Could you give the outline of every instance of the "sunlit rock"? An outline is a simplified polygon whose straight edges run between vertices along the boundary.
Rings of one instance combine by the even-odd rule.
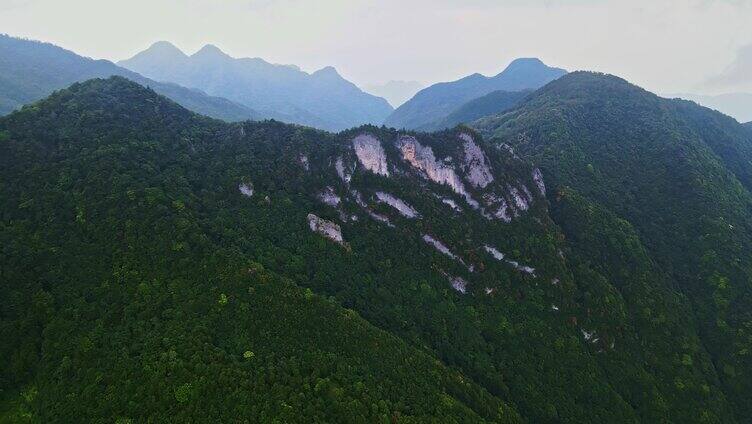
[[[450,251],[448,247],[446,247],[443,243],[429,235],[423,235],[423,240],[427,243],[431,245],[437,250],[442,253],[452,258],[453,259],[458,260],[459,258]]]
[[[310,163],[308,157],[304,154],[301,153],[298,158],[298,160],[300,164],[303,168],[304,170],[309,171],[310,169]]]
[[[455,290],[461,293],[465,294],[467,289],[467,286],[468,282],[462,278],[460,277],[450,277],[449,279],[452,286]]]
[[[311,213],[308,213],[307,218],[310,229],[315,232],[340,244],[344,244],[344,240],[342,235],[340,226],[333,222],[321,218]]]
[[[415,218],[419,216],[418,212],[412,207],[408,204],[402,200],[388,193],[382,192],[378,191],[380,192],[376,192],[376,196],[379,201],[387,204],[398,210],[402,215],[408,218]]]
[[[387,176],[389,175],[386,156],[383,148],[379,140],[374,136],[367,134],[362,134],[353,138],[353,146],[357,157],[360,163],[367,169],[376,174]]]
[[[403,159],[409,163],[415,168],[423,172],[425,177],[434,182],[450,186],[455,193],[462,195],[471,206],[475,208],[479,208],[479,203],[470,196],[460,178],[452,167],[446,164],[437,161],[431,148],[426,146],[422,146],[413,136],[401,136],[397,141],[396,145],[402,154]]]
[[[477,188],[483,188],[493,181],[493,177],[485,154],[482,150],[473,140],[469,134],[463,133],[458,136],[464,141],[463,145],[464,151],[464,168],[466,171],[466,179],[471,185]]]
[[[324,203],[328,205],[333,207],[337,207],[341,203],[341,199],[335,192],[333,188],[329,186],[323,192],[319,193],[318,198]]]
[[[539,168],[535,168],[532,173],[532,178],[538,189],[540,193],[544,196],[546,195],[546,189],[543,178],[542,174]]]
[[[248,183],[243,183],[239,184],[238,188],[242,195],[249,197],[251,197],[252,196],[254,192],[252,184]]]
[[[351,181],[352,175],[348,171],[345,166],[344,161],[342,157],[338,157],[335,163],[335,168],[337,173],[341,180],[347,184]]]

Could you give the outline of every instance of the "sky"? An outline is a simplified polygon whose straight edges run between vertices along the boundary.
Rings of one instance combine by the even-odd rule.
[[[234,57],[260,57],[274,63],[294,64],[309,72],[330,65],[359,86],[384,83],[390,80],[413,80],[426,84],[452,80],[476,72],[494,76],[516,57],[538,57],[547,64],[571,70],[593,70],[615,74],[657,93],[697,93],[752,92],[752,0],[302,0],[0,0],[0,32],[50,42],[86,56],[116,61],[129,57],[158,40],[168,40],[189,54],[210,42]]]

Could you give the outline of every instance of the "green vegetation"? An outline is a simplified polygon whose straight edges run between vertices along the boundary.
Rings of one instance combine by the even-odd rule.
[[[439,130],[454,127],[463,123],[467,124],[487,116],[497,115],[511,109],[519,104],[528,96],[532,93],[532,90],[512,91],[508,91],[498,90],[472,100],[460,106],[451,113],[439,121],[424,126],[418,129],[425,131]]]
[[[0,120],[0,339],[10,341],[1,345],[0,386],[4,415],[28,413],[32,422],[69,421],[102,422],[194,421],[199,422],[529,422],[533,423],[744,422],[747,416],[736,400],[744,392],[741,362],[718,362],[718,346],[711,346],[698,312],[698,295],[677,284],[676,272],[643,233],[644,222],[635,222],[584,187],[565,188],[549,161],[542,161],[550,199],[531,193],[531,207],[509,223],[484,217],[447,186],[429,182],[402,160],[394,142],[403,132],[369,126],[333,134],[274,122],[229,124],[195,115],[150,90],[119,77],[76,84]],[[504,149],[496,149],[465,127],[432,134],[413,134],[443,162],[462,167],[460,133],[471,134],[487,157],[494,179],[484,190],[466,185],[472,198],[506,191],[509,183],[534,188],[531,166]],[[714,283],[713,302],[735,330],[740,302],[738,275],[715,268],[707,277]],[[381,141],[391,176],[377,176],[357,164],[350,140],[366,132]],[[594,181],[610,171],[597,156],[560,156],[582,181]],[[346,248],[310,231],[306,217],[311,213],[340,225]],[[375,191],[386,191],[410,204],[421,216],[410,220],[375,199]],[[484,244],[495,246],[510,259],[536,268],[533,276],[487,254]],[[441,254],[421,239],[427,233],[443,241],[464,263]],[[361,193],[365,207],[390,219],[393,228],[371,218],[350,191]],[[328,187],[342,199],[336,208],[322,203],[318,195]],[[717,228],[701,241],[724,255]],[[339,157],[353,177],[347,184],[339,177],[334,165]],[[466,279],[467,294],[453,290],[447,275]],[[252,196],[239,192],[240,184],[253,184]],[[441,197],[454,199],[461,212],[442,203]],[[729,221],[741,231],[744,220]]]
[[[697,367],[697,350],[707,349],[711,359],[701,367],[729,402],[736,421],[748,423],[752,416],[749,397],[752,392],[752,285],[752,252],[748,247],[752,242],[752,135],[733,119],[686,101],[662,99],[613,76],[580,72],[563,77],[538,91],[516,111],[480,120],[474,125],[491,138],[512,145],[520,155],[538,163],[559,200],[577,197],[576,205],[593,205],[584,211],[589,220],[607,218],[625,229],[629,238],[624,245],[638,247],[643,259],[629,259],[629,264],[652,263],[651,284],[639,289],[639,268],[629,281],[637,291],[631,307],[641,307],[647,288],[663,295],[650,295],[656,302],[671,302],[678,321],[644,305],[645,315],[673,333],[682,328],[693,333],[676,340],[687,352],[672,358],[678,364]],[[617,240],[585,220],[571,220],[572,207],[565,207],[555,221],[576,237],[592,266],[608,275],[621,268],[602,252]],[[713,396],[714,388],[690,383],[683,376],[674,383],[685,396]],[[656,352],[661,368],[669,364],[662,348]],[[648,321],[634,323],[641,330],[650,328]],[[697,406],[690,397],[683,404]],[[679,297],[668,296],[672,287]]]

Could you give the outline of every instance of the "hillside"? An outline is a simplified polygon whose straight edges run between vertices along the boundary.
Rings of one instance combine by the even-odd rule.
[[[752,290],[749,283],[752,275],[752,252],[746,248],[752,241],[752,135],[731,118],[687,101],[662,99],[614,76],[579,72],[565,76],[541,89],[514,111],[478,121],[475,126],[497,143],[508,143],[522,156],[539,164],[551,187],[555,187],[556,197],[566,199],[573,190],[582,202],[604,210],[631,226],[649,255],[692,306],[687,322],[696,327],[702,343],[709,350],[718,378],[739,422],[748,422],[752,417],[752,409],[747,401],[752,389],[752,359],[748,353],[752,347],[752,313]]]
[[[515,59],[509,66],[496,76],[487,77],[477,73],[455,81],[435,84],[420,91],[411,99],[399,107],[386,119],[385,124],[390,127],[399,128],[415,129],[432,124],[445,118],[459,107],[468,102],[498,90],[507,91],[519,91],[538,88],[566,73],[563,69],[549,67],[538,59]]]
[[[119,65],[159,81],[167,81],[202,90],[210,94],[226,98],[258,111],[264,116],[329,130],[341,130],[367,123],[380,124],[393,109],[386,100],[366,93],[340,76],[334,68],[326,67],[310,74],[302,71],[295,66],[271,64],[259,58],[232,58],[213,45],[207,45],[189,57],[172,44],[162,41],[129,59],[120,61]]]
[[[51,44],[16,38],[0,34],[0,115],[5,115],[25,104],[44,98],[54,91],[67,87],[73,83],[99,77],[123,76],[142,85],[151,87],[158,93],[166,96],[192,111],[227,121],[236,121],[259,118],[258,114],[246,107],[222,98],[209,96],[197,90],[188,89],[175,84],[157,82],[117,66],[111,62],[104,60],[91,60]]]
[[[462,105],[444,118],[438,121],[418,129],[425,131],[433,131],[451,128],[460,124],[468,124],[487,116],[497,115],[515,107],[531,94],[532,90],[514,91],[511,92],[498,90],[470,101]]]
[[[272,122],[229,124],[197,116],[151,91],[118,77],[81,83],[0,120],[1,257],[0,335],[3,339],[0,388],[18,409],[40,421],[59,420],[209,421],[366,422],[400,420],[408,422],[734,422],[745,417],[726,400],[734,389],[707,351],[691,313],[697,300],[675,292],[674,271],[653,260],[652,239],[644,239],[638,222],[632,224],[576,191],[555,191],[561,177],[553,170],[539,171],[507,148],[497,149],[464,127],[432,134],[416,134],[366,126],[335,134]]]
[[[386,99],[394,108],[399,106],[411,98],[419,91],[425,87],[422,84],[416,81],[397,81],[393,80],[382,84],[373,84],[364,87],[364,91]]]

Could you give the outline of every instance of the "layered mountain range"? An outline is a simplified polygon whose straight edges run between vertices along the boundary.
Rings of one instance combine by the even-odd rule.
[[[749,240],[752,235],[750,180],[752,134],[734,120],[691,103],[661,99],[613,76],[574,72],[527,96],[514,109],[467,126],[430,134],[365,126],[334,134],[273,122],[226,123],[196,115],[151,90],[119,77],[76,84],[0,120],[0,192],[3,232],[0,336],[3,340],[2,388],[11,416],[37,420],[371,422],[747,422],[752,414],[745,399],[750,392]]]
[[[212,45],[207,45],[189,56],[170,43],[163,41],[154,44],[146,50],[129,59],[120,61],[119,65],[158,81],[166,81],[201,90],[213,95],[223,97],[258,111],[264,116],[330,130],[341,130],[366,123],[381,124],[393,110],[386,100],[364,92],[350,82],[341,77],[333,67],[326,67],[310,74],[302,71],[295,66],[271,64],[259,58],[233,58]]]
[[[536,89],[555,79],[567,73],[562,69],[550,67],[535,58],[523,58],[512,61],[500,74],[489,77],[477,73],[455,81],[435,84],[420,91],[411,99],[400,106],[385,120],[385,125],[392,127],[412,129],[424,128],[434,128],[464,104],[499,90],[510,92]]]

